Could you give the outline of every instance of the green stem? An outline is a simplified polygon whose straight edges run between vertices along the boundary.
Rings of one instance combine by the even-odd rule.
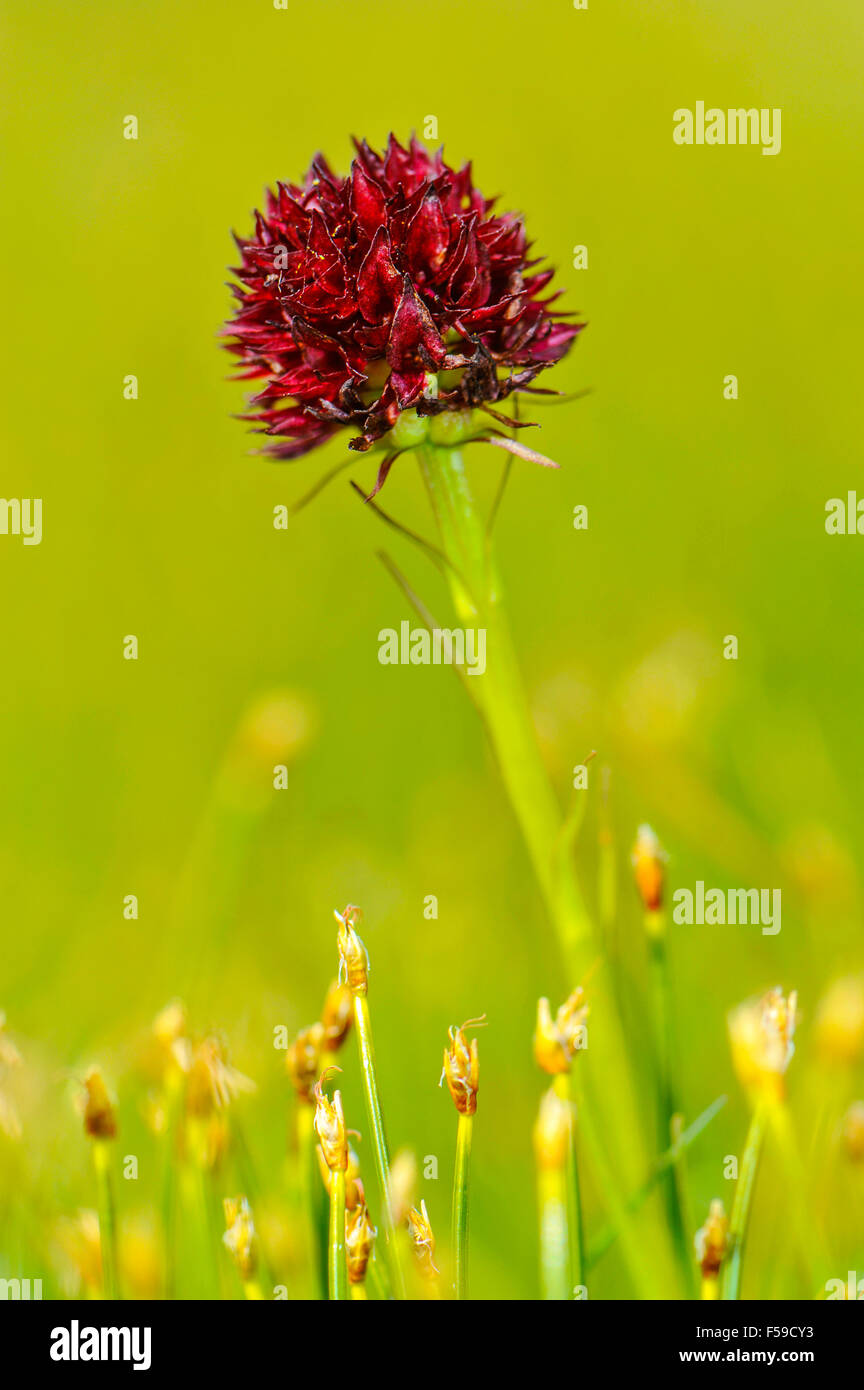
[[[118,1282],[116,1216],[113,1189],[110,1173],[110,1147],[104,1140],[95,1140],[93,1146],[93,1157],[99,1193],[99,1218],[104,1297],[109,1300],[117,1300],[119,1296]]]
[[[345,1240],[346,1188],[345,1170],[339,1169],[330,1172],[330,1214],[328,1248],[328,1288],[330,1300],[345,1301],[348,1297]]]
[[[572,1299],[574,1287],[584,1286],[584,1243],[583,1213],[576,1141],[576,1111],[572,1098],[570,1073],[563,1073],[555,1078],[555,1089],[568,1108],[569,1120],[569,1132],[566,1177],[566,1194],[570,1259],[570,1275],[568,1297]]]
[[[545,1167],[541,1163],[537,1172],[540,1243],[541,1289],[543,1299],[549,1301],[568,1301],[571,1295],[568,1263],[569,1245],[567,1212],[566,1169]]]
[[[726,1260],[723,1283],[723,1300],[735,1300],[740,1299],[741,1269],[753,1192],[764,1138],[767,1117],[765,1106],[761,1101],[757,1106],[750,1122],[736,1188],[730,1220],[730,1252]]]
[[[579,979],[591,961],[593,931],[569,853],[559,853],[563,818],[541,757],[507,621],[487,528],[474,505],[459,451],[425,444],[416,450],[447,560],[451,596],[458,618],[467,625],[476,624],[486,630],[488,655],[485,673],[470,678],[479,689],[476,697],[557,938],[570,984]],[[621,1177],[632,1181],[639,1158],[640,1117],[630,1078],[630,1052],[613,1001],[606,999],[594,1032],[607,1074],[615,1077],[615,1089],[605,1088],[601,1100],[603,1134],[623,1171]],[[654,1297],[681,1288],[664,1230],[655,1221],[652,1237]],[[627,1242],[627,1255],[636,1282],[642,1278],[633,1261],[643,1262],[645,1243]]]
[[[475,508],[459,451],[437,448],[420,448],[417,453],[450,567],[448,574],[456,614],[467,624],[477,620],[486,628],[489,662],[485,674],[474,678],[480,686],[483,711],[505,783],[551,917],[555,925],[572,976],[578,973],[573,967],[587,949],[591,926],[581,895],[564,855],[556,865],[554,851],[561,829],[561,813],[539,755],[535,732],[528,712],[522,680],[502,604],[501,588],[485,527]]]
[[[314,1128],[314,1106],[299,1099],[296,1111],[296,1134],[301,1196],[304,1216],[308,1261],[314,1298],[323,1299],[327,1293],[328,1229],[329,1223],[328,1202],[321,1180],[317,1158],[317,1138]]]
[[[452,1245],[455,1270],[454,1293],[457,1300],[468,1299],[468,1198],[470,1159],[473,1127],[473,1116],[460,1113],[458,1121],[452,1211]]]
[[[650,966],[658,1060],[657,1073],[657,1113],[659,1152],[663,1153],[676,1138],[674,1127],[678,1113],[677,1090],[674,1074],[674,1040],[670,974],[665,935],[665,924],[654,921],[650,916],[645,920],[649,938]],[[687,1237],[680,1166],[676,1163],[663,1175],[662,1184],[667,1216],[684,1278],[693,1293],[693,1265]]]
[[[354,1013],[363,1079],[366,1108],[372,1135],[374,1156],[380,1191],[385,1239],[385,1252],[395,1297],[405,1299],[405,1283],[394,1225],[388,1148],[379,1096],[368,999],[365,995],[354,995]]]

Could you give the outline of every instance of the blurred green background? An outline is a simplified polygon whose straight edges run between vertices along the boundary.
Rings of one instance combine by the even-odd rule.
[[[619,876],[619,929],[638,945],[639,911],[627,864],[636,824],[651,821],[670,853],[670,886],[782,886],[783,929],[684,927],[672,934],[684,1103],[689,1119],[724,1091],[731,1101],[689,1159],[694,1213],[728,1190],[721,1157],[739,1152],[746,1113],[728,1062],[724,1015],[739,1000],[774,983],[800,988],[803,1016],[792,1092],[807,1137],[808,1026],[826,982],[861,968],[862,540],[825,535],[824,502],[860,485],[860,196],[864,14],[852,0],[796,8],[780,0],[594,1],[581,13],[564,0],[292,1],[283,13],[268,0],[7,4],[3,21],[5,214],[3,495],[44,498],[42,545],[0,536],[5,668],[0,726],[0,1003],[30,1071],[17,1148],[0,1136],[3,1271],[16,1271],[55,1214],[94,1200],[66,1078],[98,1060],[120,1095],[123,1152],[151,1153],[128,1069],[136,1040],[170,997],[183,995],[196,1028],[224,1027],[236,1063],[260,1088],[239,1104],[263,1183],[277,1191],[292,1100],[272,1031],[311,1023],[336,964],[333,908],[352,900],[364,908],[382,1086],[392,1144],[440,1156],[440,1179],[421,1184],[434,1226],[446,1233],[455,1114],[436,1084],[447,1025],[486,1010],[472,1216],[475,1295],[533,1298],[538,1288],[530,1131],[541,1086],[530,1051],[537,995],[562,999],[568,988],[517,831],[474,715],[450,671],[379,666],[377,633],[411,615],[374,553],[384,543],[435,609],[445,607],[440,579],[338,480],[281,532],[271,520],[344,455],[342,443],[281,467],[253,455],[216,333],[230,310],[226,269],[267,183],[300,177],[317,148],[346,169],[352,132],[378,146],[435,118],[449,161],[473,160],[477,184],[518,210],[589,326],[570,358],[544,383],[592,394],[544,413],[537,446],[563,464],[556,475],[517,464],[497,525],[500,558],[544,754],[564,802],[574,766],[593,748],[608,769]],[[672,111],[705,104],[782,108],[783,152],[673,145]],[[432,525],[415,467],[402,458],[383,495],[387,510],[429,535]],[[588,897],[595,900],[600,776],[596,772],[578,852]],[[488,503],[500,474],[499,455],[478,446],[467,455],[478,494]],[[838,1274],[864,1247],[842,1187],[828,1196],[851,1229]],[[596,1297],[629,1292],[614,1253],[597,1270]],[[288,699],[288,755],[263,712],[271,698]],[[768,1251],[781,1221],[768,1195],[753,1240]],[[146,1211],[155,1179],[145,1158],[137,1190],[122,1201]],[[352,1048],[342,1089],[363,1129]],[[271,790],[275,762],[290,763],[288,789]],[[124,635],[139,636],[139,661],[122,660]],[[738,635],[738,662],[721,659],[724,635]],[[124,895],[139,896],[139,920],[123,920]],[[360,459],[351,475],[369,485],[376,463]],[[723,400],[725,374],[738,375],[740,399]],[[589,507],[588,532],[571,527],[577,503]],[[575,244],[588,245],[588,270],[571,268]],[[138,116],[139,140],[122,139],[125,115]],[[439,920],[423,920],[425,895],[438,896]],[[122,398],[128,373],[139,377],[139,400]],[[752,1292],[772,1296],[770,1270]]]

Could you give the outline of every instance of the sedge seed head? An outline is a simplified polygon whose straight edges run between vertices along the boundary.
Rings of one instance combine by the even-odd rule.
[[[534,1054],[536,1063],[551,1076],[569,1072],[575,1054],[586,1046],[586,1021],[589,1011],[583,988],[579,987],[573,991],[565,1002],[561,1005],[553,1019],[548,999],[542,998],[538,1001],[537,1020],[534,1037]]]
[[[658,914],[662,908],[665,880],[665,869],[667,857],[656,834],[649,825],[643,824],[638,829],[631,857],[636,886],[645,912],[651,914]]]
[[[322,1010],[321,1021],[324,1032],[324,1047],[329,1051],[336,1051],[343,1045],[350,1031],[353,1015],[353,994],[348,984],[333,981],[328,990]]]
[[[342,913],[335,911],[334,915],[339,923],[337,941],[340,962],[339,971],[339,978],[345,982],[353,995],[362,996],[368,993],[368,975],[369,967],[368,956],[365,946],[357,933],[356,928],[362,917],[361,909],[349,904]]]
[[[362,1283],[365,1277],[369,1260],[371,1256],[377,1231],[372,1225],[364,1202],[360,1201],[353,1209],[346,1211],[345,1234],[345,1247],[348,1277],[351,1283]]]
[[[419,1207],[412,1207],[408,1212],[406,1218],[410,1238],[419,1273],[424,1279],[435,1280],[440,1272],[434,1263],[436,1243],[427,1212],[425,1200],[422,1200]]]
[[[117,1131],[116,1111],[102,1076],[98,1069],[92,1068],[84,1079],[85,1094],[83,1114],[85,1132],[90,1138],[100,1140],[114,1139]]]
[[[318,1022],[309,1027],[300,1031],[287,1051],[285,1061],[286,1069],[299,1100],[311,1105],[315,1105],[314,1088],[321,1073],[322,1054],[325,1048],[326,1038],[326,1031],[324,1023]]]
[[[703,1277],[716,1277],[729,1250],[729,1223],[723,1202],[718,1199],[711,1201],[708,1218],[705,1223],[696,1234],[694,1244],[697,1258]]]
[[[778,987],[759,998],[745,1002],[730,1014],[728,1022],[733,1064],[743,1087],[754,1100],[759,1098],[780,1102],[785,1096],[785,1072],[794,1053],[793,1039],[797,1020],[797,993],[793,991],[786,997]]]
[[[340,1091],[335,1091],[331,1102],[322,1088],[334,1067],[324,1072],[314,1088],[315,1105],[314,1127],[319,1140],[325,1161],[330,1171],[348,1171],[348,1142]]]
[[[444,1050],[442,1079],[446,1079],[447,1085],[458,1112],[465,1115],[473,1115],[476,1111],[479,1086],[479,1070],[478,1043],[476,1037],[469,1042],[466,1033],[467,1028],[482,1025],[485,1021],[485,1014],[477,1019],[469,1020],[460,1026],[453,1026],[448,1030],[450,1042]]]

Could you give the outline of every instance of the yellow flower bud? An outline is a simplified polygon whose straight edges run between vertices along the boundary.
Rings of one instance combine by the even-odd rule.
[[[440,1272],[434,1264],[434,1256],[436,1243],[429,1220],[424,1199],[418,1208],[413,1206],[407,1214],[407,1224],[419,1273],[424,1279],[435,1280]]]
[[[697,1233],[694,1242],[697,1258],[703,1278],[716,1278],[729,1249],[729,1223],[723,1202],[718,1199],[711,1201],[707,1220]]]
[[[365,946],[356,931],[356,927],[362,917],[360,909],[349,904],[342,913],[334,913],[339,925],[337,940],[340,962],[340,980],[344,979],[353,995],[365,995],[368,991],[368,957]]]
[[[346,1213],[345,1238],[346,1259],[349,1281],[353,1283],[363,1283],[377,1232],[370,1222],[365,1203],[361,1202]]]
[[[730,1013],[728,1021],[733,1063],[741,1083],[753,1099],[782,1100],[785,1095],[785,1073],[794,1051],[793,1039],[797,1017],[797,995],[794,991],[786,998],[778,987],[758,999],[748,1001]]]

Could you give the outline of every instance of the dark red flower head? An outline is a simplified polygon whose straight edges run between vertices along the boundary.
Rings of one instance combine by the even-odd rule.
[[[349,447],[364,451],[390,431],[403,411],[414,408],[420,416],[485,407],[530,384],[541,370],[562,358],[581,327],[549,307],[557,296],[541,299],[553,271],[536,269],[520,216],[497,213],[473,185],[470,164],[457,172],[412,139],[407,150],[391,135],[384,156],[361,143],[348,177],[338,178],[319,154],[301,186],[280,183],[267,194],[266,212],[257,212],[254,236],[237,240],[243,263],[236,271],[238,308],[225,333],[241,367],[240,378],[266,383],[250,402],[258,430],[279,440],[267,450],[281,460],[300,456],[347,426],[357,432]]]

